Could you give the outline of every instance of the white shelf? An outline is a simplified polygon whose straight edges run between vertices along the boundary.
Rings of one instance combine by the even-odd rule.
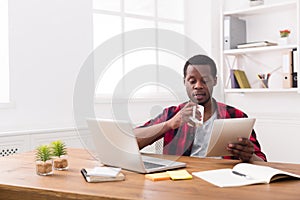
[[[299,60],[300,52],[300,41],[299,37],[300,31],[300,0],[290,0],[286,2],[282,0],[281,3],[267,4],[227,11],[223,11],[222,18],[221,30],[223,30],[221,37],[221,52],[220,56],[222,61],[220,70],[222,75],[220,79],[227,88],[224,90],[225,94],[242,94],[246,93],[261,94],[266,94],[285,93],[296,94],[300,93],[300,82],[298,79],[298,88],[277,89],[267,88],[258,88],[260,83],[253,84],[253,88],[247,89],[232,89],[226,86],[230,86],[230,73],[229,69],[243,69],[248,75],[249,82],[254,82],[256,77],[255,74],[267,71],[273,71],[279,69],[283,61],[282,53],[297,49],[294,53],[293,66],[295,72],[298,72],[298,76],[299,78],[300,64]],[[267,40],[267,41],[276,43],[277,37],[274,33],[284,28],[291,29],[293,34],[291,37],[291,44],[283,45],[279,44],[274,46],[266,46],[224,50],[224,16],[232,16],[237,17],[243,20],[247,23],[247,40],[251,42]],[[257,27],[262,30],[256,35]],[[283,15],[288,17],[286,18],[282,18]]]
[[[250,48],[236,49],[224,50],[224,55],[235,55],[249,53],[257,53],[266,51],[277,51],[289,49],[293,49],[297,48],[297,45],[295,44],[291,44],[293,45],[280,45],[274,46],[256,47]]]
[[[297,93],[298,89],[299,88],[294,88],[280,89],[276,89],[260,88],[251,88],[247,89],[224,89],[225,93],[267,93],[265,94],[272,93],[285,93],[289,92],[290,93]]]
[[[292,2],[288,2],[275,4],[269,5],[263,5],[251,7],[244,9],[237,10],[231,11],[227,11],[222,14],[227,15],[236,16],[238,17],[249,16],[253,15],[264,14],[273,12],[277,12],[282,10],[293,9],[296,7],[297,7],[297,3],[294,1]]]

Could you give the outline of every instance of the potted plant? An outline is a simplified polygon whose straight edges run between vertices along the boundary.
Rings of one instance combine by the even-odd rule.
[[[286,29],[282,30],[279,31],[280,35],[279,44],[281,45],[285,45],[289,43],[289,38],[288,38],[291,32],[290,30]]]
[[[50,144],[52,151],[53,157],[54,169],[59,170],[67,170],[68,168],[67,150],[66,147],[65,143],[60,140],[56,140],[58,141],[55,141]]]
[[[290,30],[286,29],[282,30],[280,30],[280,37],[284,38],[282,37],[288,37],[290,33]]]
[[[41,145],[36,148],[36,173],[39,175],[48,175],[53,174],[53,166],[51,148],[47,145]]]

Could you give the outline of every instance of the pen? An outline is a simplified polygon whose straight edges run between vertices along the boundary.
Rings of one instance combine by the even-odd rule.
[[[247,179],[251,179],[251,177],[247,175],[236,171],[232,171],[233,174],[244,177]]]

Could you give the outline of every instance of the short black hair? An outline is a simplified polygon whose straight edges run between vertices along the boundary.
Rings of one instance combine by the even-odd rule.
[[[214,61],[214,60],[209,57],[205,55],[196,55],[192,57],[185,63],[183,71],[184,75],[184,79],[186,76],[187,69],[189,65],[209,65],[211,69],[211,75],[214,77],[216,77],[217,71],[216,65]]]

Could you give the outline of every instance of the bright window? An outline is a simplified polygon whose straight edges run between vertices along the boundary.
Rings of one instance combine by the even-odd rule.
[[[99,0],[93,0],[93,6],[94,10],[93,14],[94,38],[94,48],[96,48],[104,42],[116,35],[129,31],[146,28],[165,29],[184,34],[184,0]],[[136,50],[131,52],[126,52],[119,58],[111,62],[99,79],[97,85],[96,93],[100,96],[110,97],[113,93],[115,88],[125,75],[142,66],[148,66],[146,65],[156,66],[154,73],[149,75],[159,82],[159,65],[163,65],[171,68],[181,74],[184,61],[177,56],[166,52],[162,52],[154,46],[153,48]],[[131,95],[142,98],[160,92],[166,92],[165,89],[154,82],[153,85],[142,85]],[[144,39],[156,41],[156,45],[159,41],[159,36],[156,34],[152,34],[154,35]],[[120,44],[120,48],[124,48],[127,43],[123,40]],[[126,91],[126,84],[124,81],[124,88]]]

